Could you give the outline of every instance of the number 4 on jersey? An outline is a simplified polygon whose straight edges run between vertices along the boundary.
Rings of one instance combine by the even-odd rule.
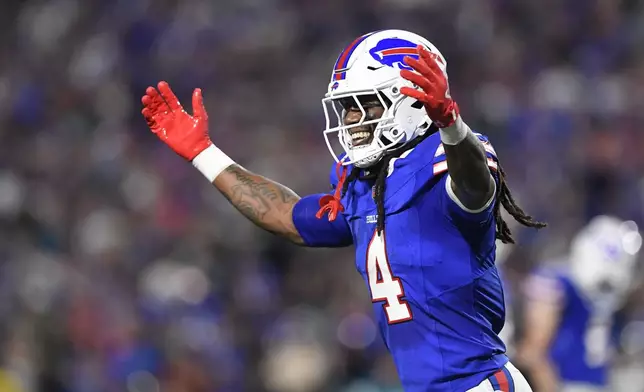
[[[404,290],[399,278],[392,276],[391,269],[387,257],[383,231],[380,235],[376,232],[373,237],[369,245],[367,252],[367,264],[366,269],[372,298],[372,302],[376,302],[387,301],[383,306],[389,324],[393,324],[403,322],[412,319],[411,311],[407,302],[400,298],[405,296]]]

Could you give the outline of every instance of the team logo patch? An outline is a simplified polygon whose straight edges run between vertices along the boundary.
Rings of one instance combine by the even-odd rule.
[[[377,61],[383,65],[395,68],[412,70],[412,68],[406,65],[403,60],[406,55],[416,59],[420,58],[416,50],[417,44],[410,41],[398,38],[385,38],[378,42],[375,47],[369,51],[370,55]]]
[[[331,87],[331,89],[332,91],[337,89],[339,86],[339,82],[336,81],[336,83],[335,81]]]

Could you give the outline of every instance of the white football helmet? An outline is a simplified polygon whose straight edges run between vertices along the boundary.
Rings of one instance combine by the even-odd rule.
[[[592,297],[605,294],[614,295],[620,297],[630,289],[638,255],[642,244],[642,238],[634,221],[623,221],[617,218],[609,216],[597,216],[590,221],[575,237],[571,243],[570,258],[572,277],[577,284],[588,294]]]
[[[340,54],[335,64],[327,94],[322,100],[326,121],[325,139],[328,147],[335,160],[343,165],[353,164],[358,167],[367,167],[375,163],[381,158],[385,151],[400,147],[417,137],[425,133],[432,123],[422,105],[415,99],[401,94],[400,90],[402,86],[417,87],[400,76],[400,69],[412,69],[402,62],[405,56],[418,58],[416,47],[421,45],[438,56],[439,65],[446,76],[446,60],[432,43],[417,34],[401,30],[384,30],[363,35],[351,42]],[[367,119],[367,112],[360,102],[359,96],[376,95],[385,110],[379,119]],[[362,113],[362,119],[355,124],[345,125],[343,121],[345,113],[340,101],[348,98],[354,100]],[[371,143],[354,146],[352,142],[351,130],[366,125],[376,126]],[[337,132],[340,143],[346,155],[342,158],[335,152],[330,140],[330,135]]]

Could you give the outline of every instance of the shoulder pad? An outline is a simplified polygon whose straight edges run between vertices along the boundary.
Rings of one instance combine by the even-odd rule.
[[[495,149],[490,142],[487,136],[479,133],[473,132],[478,138],[484,146],[488,162],[488,166],[493,170],[498,170],[498,160]],[[448,169],[445,151],[443,143],[440,143],[437,148],[434,155],[434,163],[433,170],[435,175],[445,172]]]

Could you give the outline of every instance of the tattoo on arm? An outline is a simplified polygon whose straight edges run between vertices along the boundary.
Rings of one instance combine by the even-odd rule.
[[[283,236],[295,243],[302,244],[303,241],[294,225],[292,218],[292,211],[295,204],[300,198],[291,189],[264,177],[250,172],[238,165],[234,164],[225,169],[213,183],[236,209],[252,222],[261,228],[273,233]]]

